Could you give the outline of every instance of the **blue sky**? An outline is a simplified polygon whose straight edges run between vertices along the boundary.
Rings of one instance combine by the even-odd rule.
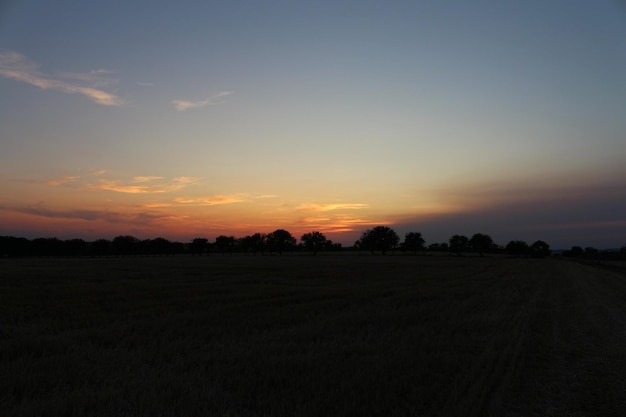
[[[446,241],[451,233],[488,233],[502,244],[511,239],[546,240],[554,246],[588,245],[610,247],[626,244],[626,5],[617,1],[440,2],[430,1],[206,2],[118,1],[11,1],[0,6],[0,163],[0,234],[96,236],[126,232],[183,239],[227,233],[238,235],[284,227],[296,233],[318,229],[347,244],[365,229],[381,223],[395,226],[399,232],[422,231],[427,242]]]

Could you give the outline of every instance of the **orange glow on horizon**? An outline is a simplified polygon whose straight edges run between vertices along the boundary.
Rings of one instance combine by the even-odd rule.
[[[366,220],[362,218],[343,215],[320,218],[299,218],[297,210],[293,217],[264,215],[256,217],[250,212],[234,212],[222,211],[215,216],[206,214],[188,213],[184,210],[178,210],[178,214],[172,215],[172,207],[155,204],[144,207],[144,211],[120,210],[52,210],[34,207],[17,211],[6,212],[0,224],[3,229],[16,236],[24,234],[31,238],[38,237],[80,238],[91,240],[102,238],[109,239],[118,235],[132,235],[140,239],[162,237],[172,240],[186,241],[198,237],[206,237],[210,240],[220,235],[229,235],[240,237],[255,233],[269,233],[277,229],[286,229],[299,240],[302,234],[314,231],[320,231],[335,241],[350,244],[354,241],[353,237],[376,225],[391,224],[386,221]]]
[[[458,204],[429,198],[426,191],[417,196],[379,193],[374,197],[361,189],[347,191],[323,189],[324,197],[301,189],[296,192],[278,187],[267,192],[215,192],[200,179],[188,176],[135,175],[126,180],[114,177],[108,170],[94,170],[87,174],[59,176],[53,179],[5,181],[8,190],[13,195],[18,195],[31,186],[31,195],[40,195],[41,203],[2,206],[3,214],[0,227],[13,233],[26,233],[33,237],[53,236],[68,238],[98,239],[128,234],[141,238],[163,237],[168,239],[183,241],[199,237],[213,238],[219,235],[229,235],[240,237],[255,233],[269,233],[279,228],[287,230],[296,238],[311,231],[319,231],[338,242],[350,244],[364,231],[378,225],[393,226],[405,217],[425,219],[467,210]],[[343,198],[329,197],[340,194]]]

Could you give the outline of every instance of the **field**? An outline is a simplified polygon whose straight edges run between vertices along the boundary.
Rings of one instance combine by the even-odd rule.
[[[0,259],[0,415],[5,416],[546,416],[626,416],[626,275],[618,269],[601,268],[565,260],[461,257],[333,255],[158,257],[82,259]]]

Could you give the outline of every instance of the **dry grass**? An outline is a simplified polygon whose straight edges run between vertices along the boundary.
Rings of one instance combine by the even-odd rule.
[[[626,356],[622,354],[626,333],[626,286],[623,275],[565,261],[552,260],[391,256],[217,256],[205,257],[1,260],[0,267],[0,405],[3,416],[250,416],[569,415],[622,415],[626,409]]]

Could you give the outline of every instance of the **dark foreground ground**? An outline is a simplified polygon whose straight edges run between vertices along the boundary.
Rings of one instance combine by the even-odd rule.
[[[599,268],[563,260],[389,256],[216,256],[204,257],[0,260],[0,415],[5,416],[551,416],[626,416],[626,276],[617,268]]]

